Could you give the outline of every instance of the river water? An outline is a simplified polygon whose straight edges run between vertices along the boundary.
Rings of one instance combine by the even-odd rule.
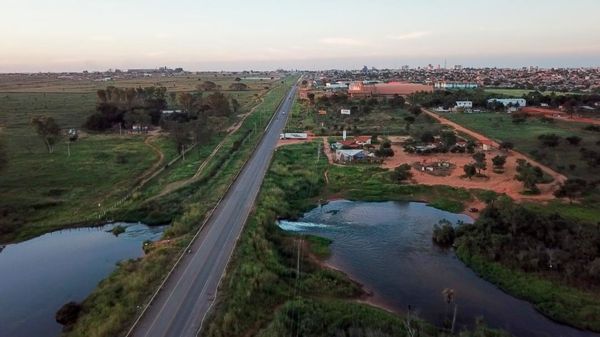
[[[308,212],[297,222],[280,221],[279,226],[284,230],[316,235],[333,240],[328,264],[343,271],[373,293],[372,302],[398,312],[406,312],[408,305],[422,318],[439,325],[455,307],[447,307],[442,292],[445,288],[454,289],[457,308],[457,328],[473,327],[477,317],[482,317],[489,326],[505,330],[519,337],[565,337],[600,336],[594,333],[581,331],[552,321],[536,311],[530,303],[514,298],[478,276],[461,262],[451,250],[444,250],[434,245],[431,240],[433,225],[443,218],[455,223],[459,221],[468,223],[473,221],[469,217],[439,210],[422,203],[408,202],[357,202],[338,200]]]
[[[0,337],[42,337],[59,335],[62,326],[55,322],[55,313],[65,303],[71,301],[81,301],[89,295],[101,280],[107,277],[115,268],[118,261],[139,257],[143,255],[142,245],[145,240],[158,240],[161,236],[165,226],[151,227],[141,224],[116,223],[100,227],[72,229],[57,231],[20,243],[7,245],[0,253]],[[116,237],[108,230],[119,224],[127,227],[125,232]]]

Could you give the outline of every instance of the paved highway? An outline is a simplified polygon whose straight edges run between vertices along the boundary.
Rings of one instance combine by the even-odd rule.
[[[287,95],[268,127],[262,140],[250,160],[246,163],[239,176],[219,205],[193,244],[190,253],[185,256],[167,280],[163,288],[154,299],[149,307],[135,326],[130,335],[137,337],[189,337],[196,336],[214,300],[219,282],[226,268],[240,234],[252,208],[273,154],[278,138],[284,127],[294,99],[297,86],[293,86]]]

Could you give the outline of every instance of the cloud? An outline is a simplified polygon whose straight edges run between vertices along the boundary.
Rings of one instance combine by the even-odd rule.
[[[365,44],[365,43],[359,40],[351,38],[339,37],[332,37],[328,38],[323,38],[318,41],[322,44],[334,45],[343,46],[361,46]]]
[[[414,31],[416,32],[411,32],[403,34],[397,35],[388,35],[387,37],[388,39],[397,40],[405,40],[418,39],[427,36],[431,34],[431,32],[425,31]]]

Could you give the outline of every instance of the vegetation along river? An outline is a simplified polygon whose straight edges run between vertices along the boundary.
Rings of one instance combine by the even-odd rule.
[[[423,203],[407,202],[357,202],[338,200],[309,211],[297,222],[280,221],[279,226],[285,230],[325,237],[332,240],[330,257],[326,262],[332,267],[343,271],[373,293],[372,302],[398,312],[405,313],[409,305],[418,316],[440,326],[446,317],[451,317],[455,303],[457,307],[457,328],[473,326],[479,316],[491,327],[503,329],[518,337],[559,337],[600,336],[594,333],[581,331],[552,321],[536,311],[531,304],[508,295],[492,284],[480,278],[460,261],[451,250],[441,249],[433,244],[431,238],[433,226],[443,219],[456,223],[460,221],[467,223],[473,221],[468,216],[438,210]],[[443,292],[445,288],[454,289],[454,302],[450,305],[446,304]]]

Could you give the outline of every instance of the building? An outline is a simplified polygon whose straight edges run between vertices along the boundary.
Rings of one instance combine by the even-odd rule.
[[[374,83],[352,82],[348,89],[348,94],[352,97],[386,97],[390,98],[396,95],[406,96],[419,91],[432,92],[432,87],[427,85],[404,82]]]
[[[340,112],[342,115],[349,115],[351,114],[351,110],[349,109],[341,109]]]
[[[508,106],[521,108],[526,106],[526,100],[522,98],[502,98],[500,99],[494,98],[490,99],[487,100],[488,104],[492,104],[496,102],[501,104],[505,107],[510,107]]]
[[[339,149],[341,150],[336,150],[336,155],[335,157],[337,162],[351,162],[360,160],[364,160],[366,157],[366,155],[364,151],[359,149],[347,149],[349,150]]]
[[[471,101],[456,101],[456,105],[455,108],[460,109],[472,109],[473,105],[473,102]]]
[[[455,82],[439,81],[434,83],[434,89],[437,90],[457,90],[464,89],[462,90],[470,89],[474,89],[478,88],[478,84],[473,82]]]
[[[337,83],[326,83],[325,88],[326,91],[333,91],[331,92],[343,91],[347,90],[349,86],[347,83],[339,82],[335,82]]]

